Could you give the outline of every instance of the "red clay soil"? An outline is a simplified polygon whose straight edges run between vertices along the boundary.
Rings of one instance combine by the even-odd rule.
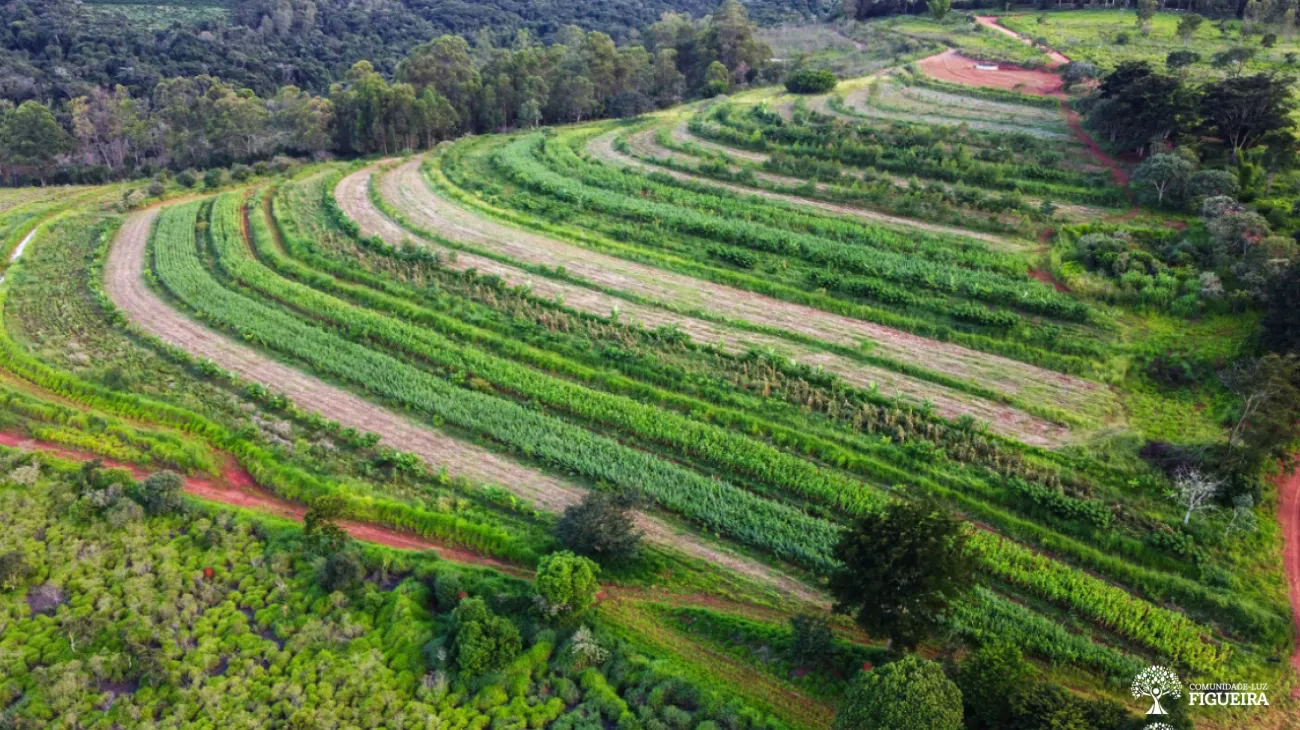
[[[1068,287],[1053,278],[1049,272],[1043,269],[1031,269],[1028,274],[1033,278],[1051,285],[1059,292],[1069,292]]]
[[[924,72],[942,81],[964,85],[1019,91],[1024,93],[1047,96],[1056,95],[1061,92],[1063,82],[1059,74],[1048,71],[1022,68],[1004,63],[991,64],[974,60],[952,49],[921,59],[918,64]],[[978,65],[997,65],[996,70],[979,70]]]
[[[221,477],[185,476],[185,492],[199,499],[257,511],[300,522],[306,513],[306,506],[279,497],[258,486],[251,474],[229,455],[224,454]],[[418,551],[434,551],[442,558],[453,562],[486,566],[515,575],[532,575],[520,567],[461,549],[434,542],[417,535],[371,523],[341,520],[338,525],[356,539],[398,549]],[[105,467],[127,469],[138,479],[146,477],[152,471],[139,466],[121,463],[86,452],[69,449],[56,444],[35,440],[10,432],[0,432],[0,445],[31,451],[40,451],[62,459],[81,461],[100,459]]]
[[[1290,598],[1297,630],[1300,631],[1300,467],[1280,478],[1277,483],[1279,495],[1278,517],[1284,540],[1284,553],[1283,557],[1284,569],[1288,579]],[[1300,645],[1292,656],[1291,665],[1300,674]],[[1300,683],[1293,688],[1292,697],[1300,700]]]

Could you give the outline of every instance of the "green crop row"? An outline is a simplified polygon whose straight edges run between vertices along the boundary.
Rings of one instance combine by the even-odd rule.
[[[503,147],[494,158],[499,168],[517,183],[586,209],[595,209],[639,222],[770,253],[799,258],[813,263],[917,287],[1010,306],[1030,312],[1075,320],[1088,320],[1089,308],[1022,274],[1020,282],[1004,275],[896,253],[890,248],[906,248],[903,244],[866,247],[834,244],[821,237],[777,230],[728,215],[729,209],[741,209],[740,203],[717,195],[694,203],[684,194],[665,202],[635,196],[627,188],[628,184],[661,191],[672,186],[654,186],[654,182],[623,175],[614,169],[593,166],[587,177],[602,175],[606,185],[617,188],[599,187],[549,169],[540,161],[550,150],[557,154],[572,153],[564,144],[550,144],[542,137],[520,139]],[[864,224],[873,241],[922,238],[923,233],[905,232]]]
[[[198,207],[188,206],[165,212],[155,239],[155,274],[172,295],[212,323],[237,332],[245,340],[306,363],[316,371],[475,434],[491,438],[534,460],[622,489],[639,489],[662,507],[743,541],[809,566],[825,568],[838,531],[830,524],[758,497],[723,481],[713,480],[535,410],[483,393],[462,389],[405,362],[354,343],[222,287],[204,267],[191,234],[185,235],[185,225],[194,223]],[[212,239],[242,240],[238,200],[221,206],[209,220]]]

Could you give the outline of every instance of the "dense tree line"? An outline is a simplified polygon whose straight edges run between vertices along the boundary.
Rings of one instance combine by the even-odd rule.
[[[142,95],[126,85],[97,86],[61,102],[0,100],[0,174],[7,183],[100,182],[139,173],[245,163],[277,155],[368,154],[420,149],[461,134],[578,121],[595,117],[633,115],[702,95],[715,95],[773,76],[769,49],[756,39],[756,28],[738,0],[728,0],[700,22],[669,11],[643,31],[645,42],[617,45],[610,35],[566,25],[548,46],[523,29],[504,47],[483,38],[473,45],[460,36],[446,35],[416,46],[395,64],[391,80],[369,60],[358,61],[320,96],[292,84],[264,93],[209,74],[161,78]]]
[[[361,3],[344,0],[234,0],[229,20],[174,22],[162,15],[162,27],[145,27],[107,6],[88,6],[77,0],[20,0],[0,4],[0,97],[19,104],[29,98],[62,103],[100,87],[125,86],[135,97],[147,96],[161,79],[210,75],[239,88],[249,88],[264,97],[289,84],[322,95],[359,60],[370,60],[378,70],[388,75],[415,46],[447,33],[505,44],[521,29],[549,43],[557,39],[568,24],[606,33],[620,43],[636,41],[642,29],[670,10],[699,17],[716,9],[717,0],[603,0],[599,2],[559,3],[528,0],[385,0]],[[749,11],[763,23],[810,18],[823,13],[826,0],[746,0]]]

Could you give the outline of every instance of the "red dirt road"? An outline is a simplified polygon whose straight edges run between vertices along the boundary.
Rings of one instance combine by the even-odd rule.
[[[1284,538],[1283,562],[1289,585],[1289,593],[1297,630],[1300,633],[1300,467],[1288,474],[1281,477],[1277,483],[1279,493],[1278,518]],[[1292,656],[1291,665],[1300,674],[1300,645]],[[1300,683],[1293,688],[1292,697],[1300,700]]]

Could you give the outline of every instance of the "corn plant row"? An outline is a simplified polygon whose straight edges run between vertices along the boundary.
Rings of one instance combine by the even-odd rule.
[[[422,353],[432,359],[439,350],[446,353],[443,362],[502,386],[513,383],[515,391],[558,408],[567,399],[576,403],[571,409],[590,419],[613,424],[663,444],[678,438],[678,449],[694,449],[696,454],[737,471],[745,470],[795,494],[814,495],[846,512],[859,515],[879,508],[887,498],[853,481],[765,446],[652,407],[638,407],[635,401],[571,385],[454,345],[440,338],[429,338]],[[981,532],[973,538],[974,554],[1001,579],[1023,584],[1049,599],[1072,606],[1099,623],[1172,656],[1185,665],[1196,667],[1205,657],[1185,647],[1189,636],[1197,648],[1202,630],[1184,616],[1155,607],[1082,573],[1050,560],[1037,558],[1030,551],[993,535]],[[297,291],[295,306],[323,317],[334,317],[341,328],[361,338],[408,342],[406,349],[417,352],[419,329],[379,316],[366,317],[355,308],[261,269],[263,291]],[[217,247],[223,262],[244,244],[238,240],[239,199],[231,194],[218,199],[211,228]],[[1106,604],[1104,612],[1088,601],[1089,595],[1072,589],[1081,584],[1127,597],[1131,605]],[[1020,565],[1026,561],[1034,563],[1033,578],[1040,582],[1029,582]],[[612,411],[622,407],[629,415],[621,418]],[[218,221],[236,218],[235,224],[223,225]],[[1219,657],[1210,645],[1211,660]]]
[[[884,250],[838,245],[815,236],[773,229],[718,212],[741,208],[734,198],[715,197],[691,204],[686,194],[669,203],[655,202],[589,185],[551,170],[538,160],[550,150],[561,156],[567,148],[564,144],[549,144],[541,136],[526,138],[508,144],[493,157],[499,168],[515,182],[585,209],[595,209],[645,224],[667,227],[681,232],[762,251],[799,258],[822,265],[910,285],[1010,306],[1026,311],[1078,321],[1087,321],[1090,311],[1085,305],[1025,276],[1021,282],[1002,275],[917,258]],[[630,181],[634,186],[663,188],[643,179]],[[878,237],[907,236],[880,227]],[[606,177],[618,172],[606,168]]]
[[[264,224],[255,215],[252,227],[259,254],[278,270],[321,289],[393,314],[402,320],[430,327],[470,342],[488,345],[512,358],[608,390],[689,413],[694,418],[722,424],[742,433],[761,436],[798,453],[812,455],[824,462],[859,473],[880,483],[914,481],[933,493],[946,495],[979,520],[1010,530],[1025,540],[1053,544],[1053,549],[1103,571],[1117,564],[1098,557],[1123,546],[1123,553],[1139,561],[1149,557],[1134,541],[1109,542],[1104,551],[1080,545],[1031,522],[1010,519],[1006,514],[979,502],[1020,504],[1020,500],[977,479],[934,472],[929,466],[917,466],[899,449],[864,446],[855,439],[814,436],[815,429],[791,430],[758,418],[622,378],[607,377],[598,369],[575,367],[549,354],[533,353],[508,338],[465,325],[456,317],[438,316],[408,302],[412,295],[371,276],[364,287],[343,284],[279,256],[259,231]],[[1048,490],[1074,520],[1077,513],[1094,514],[1100,511],[1087,502],[1071,499],[1056,491]],[[425,345],[426,350],[409,350],[410,337],[391,343],[426,359],[437,360],[437,353],[450,347],[446,344]],[[372,333],[384,329],[380,326],[342,320],[335,322],[345,330]],[[276,281],[254,287],[282,301],[288,288]],[[488,378],[507,391],[518,392],[512,384],[517,375],[505,371],[497,378]],[[557,402],[538,392],[526,391],[522,395],[541,399],[563,410],[571,396]],[[844,509],[832,489],[811,495]],[[297,302],[294,308],[315,313],[325,311],[319,303]],[[1137,578],[1143,585],[1161,582],[1142,572]],[[897,465],[892,467],[874,458],[861,458],[865,450]],[[348,277],[347,267],[330,266],[331,273]],[[1120,571],[1127,579],[1135,578],[1132,572]],[[377,286],[383,289],[383,294],[366,289]]]
[[[1027,653],[1049,660],[1053,665],[1094,670],[1114,682],[1127,683],[1147,664],[1116,649],[1097,642],[1087,635],[1074,634],[1055,622],[982,586],[975,586],[970,593],[954,604],[945,622],[950,629],[968,641],[978,644],[1001,642],[1019,647]]]
[[[395,358],[363,347],[222,287],[203,266],[192,237],[170,229],[164,234],[161,223],[154,256],[157,277],[169,293],[213,323],[236,332],[245,340],[305,363],[316,371],[475,434],[488,437],[540,462],[621,489],[639,489],[663,508],[779,556],[815,568],[826,569],[838,530],[830,523],[759,497],[726,482],[709,478],[510,401],[458,387]],[[227,206],[209,221],[213,239],[240,238],[239,209]]]
[[[589,230],[569,225],[570,220],[550,222],[528,212],[529,195],[491,172],[478,169],[483,164],[489,164],[490,151],[483,158],[464,154],[467,148],[481,154],[476,140],[469,140],[430,160],[425,169],[426,179],[439,192],[486,215],[524,229],[542,232],[592,249],[705,280],[863,320],[985,352],[1000,355],[1066,373],[1087,376],[1099,371],[1097,362],[1073,355],[1058,353],[1018,341],[957,329],[934,320],[900,313],[895,310],[850,301],[752,275],[617,241],[609,235],[593,235]],[[841,354],[985,398],[1007,402],[1004,394],[903,362],[876,357],[787,330],[762,327],[743,321],[727,320],[730,324],[835,349]],[[518,266],[529,267],[487,250],[445,241],[450,247],[466,249]],[[1017,402],[1012,405],[1042,415],[1041,404]],[[1074,414],[1057,411],[1045,417],[1072,422]],[[696,309],[687,311],[690,315],[718,321],[713,313]],[[376,197],[376,204],[392,216],[392,208]],[[540,275],[557,276],[556,272],[531,268]],[[420,233],[434,241],[440,238],[424,230]],[[589,287],[588,281],[568,279]],[[627,293],[610,291],[623,297]],[[652,304],[664,303],[640,300]]]

